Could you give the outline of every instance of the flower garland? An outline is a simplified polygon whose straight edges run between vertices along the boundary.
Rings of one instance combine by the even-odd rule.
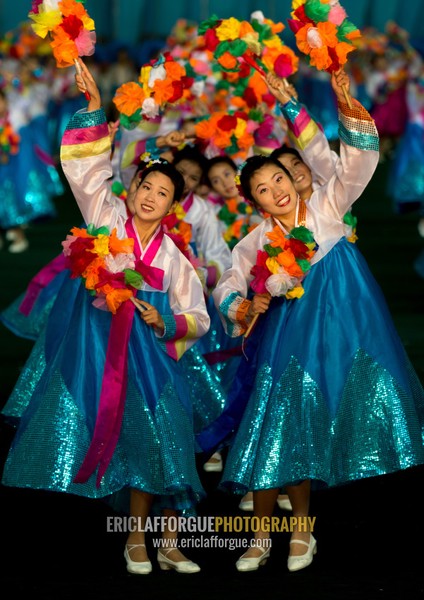
[[[186,213],[180,204],[178,204],[175,211],[164,217],[161,222],[163,228],[166,235],[167,235],[173,240],[175,244],[188,260],[193,263],[193,259],[194,257],[190,250],[190,243],[192,239],[192,226],[184,220]]]
[[[108,310],[115,314],[121,304],[135,295],[136,290],[140,289],[144,279],[141,274],[135,270],[134,240],[130,238],[118,239],[116,235],[116,228],[110,233],[107,227],[96,228],[91,224],[86,228],[73,228],[62,244],[68,267],[70,269],[72,278],[81,277],[87,290],[96,298],[93,303],[97,308]]]
[[[14,131],[8,119],[6,118],[0,118],[0,163],[4,164],[8,163],[11,155],[17,154],[19,150],[19,146],[20,138]]]
[[[239,159],[244,160],[247,156],[249,151],[255,142],[253,133],[259,127],[259,123],[253,119],[260,118],[259,113],[247,113],[243,111],[237,111],[231,110],[227,112],[221,111],[215,112],[208,117],[198,121],[195,125],[196,138],[206,141],[209,147],[219,150],[235,159]]]
[[[284,25],[265,18],[261,11],[252,12],[251,22],[241,21],[233,17],[226,19],[220,19],[215,15],[199,24],[199,34],[204,36],[206,48],[212,52],[215,59],[223,71],[230,72],[239,72],[246,64],[264,74],[266,70],[273,70],[279,77],[286,77],[295,73],[298,65],[298,59],[293,51],[289,47],[285,46],[278,34],[284,29]]]
[[[347,54],[356,49],[353,41],[359,39],[361,35],[357,27],[347,19],[346,11],[340,4],[338,0],[292,0],[292,19],[288,20],[289,27],[295,35],[297,47],[301,52],[305,54],[310,64],[320,70],[331,72],[338,71],[347,61]]]
[[[144,119],[153,119],[159,116],[164,109],[166,105],[178,103],[182,99],[190,95],[190,89],[194,82],[193,78],[187,76],[184,66],[175,60],[169,52],[164,52],[159,58],[141,67],[139,80],[125,83],[118,88],[114,96],[113,101],[120,114],[120,121],[123,126],[130,129]]]
[[[237,198],[226,199],[224,204],[217,214],[219,220],[225,223],[228,226],[223,235],[223,236],[229,247],[231,249],[244,237],[258,225],[250,223],[250,218],[253,213],[253,208],[246,202]]]
[[[27,16],[34,22],[31,26],[37,35],[42,38],[49,36],[51,40],[50,44],[58,67],[63,68],[74,65],[76,60],[80,56],[93,56],[96,38],[94,21],[89,16],[83,5],[84,0],[33,0],[31,10]]]
[[[258,294],[269,293],[273,296],[284,296],[288,299],[300,298],[304,293],[302,282],[311,267],[310,261],[318,249],[318,246],[311,231],[302,225],[294,228],[286,236],[277,224],[272,231],[266,234],[270,240],[270,244],[265,244],[263,250],[258,250],[256,263],[252,268],[250,272],[254,277],[250,284],[253,291]]]

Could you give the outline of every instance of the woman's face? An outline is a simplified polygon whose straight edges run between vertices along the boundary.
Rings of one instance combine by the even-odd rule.
[[[199,185],[201,181],[202,177],[202,170],[200,166],[195,162],[191,161],[187,159],[181,159],[178,163],[174,163],[176,170],[180,172],[183,177],[185,185],[183,195],[186,196],[190,192],[195,190]]]
[[[307,165],[295,155],[288,153],[278,156],[278,161],[288,170],[293,180],[295,188],[298,193],[304,200],[309,199],[313,192],[312,183],[312,175],[311,171]]]
[[[131,199],[129,207],[131,211],[133,206],[134,213],[141,221],[151,223],[162,221],[162,218],[168,214],[174,203],[174,185],[170,178],[161,172],[153,171],[148,174],[143,181],[140,182]]]
[[[211,185],[214,191],[223,198],[226,199],[234,198],[238,196],[238,191],[234,179],[236,173],[232,167],[226,162],[214,164],[210,169],[208,174]]]
[[[250,180],[250,185],[252,196],[259,206],[267,213],[277,218],[282,217],[289,217],[292,212],[296,210],[297,200],[298,195],[293,183],[284,171],[273,164],[269,164],[263,166],[254,173]]]

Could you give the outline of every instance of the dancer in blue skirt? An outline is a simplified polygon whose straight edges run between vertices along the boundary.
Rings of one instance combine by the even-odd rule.
[[[87,229],[74,229],[64,245],[72,276],[81,273],[85,284],[76,286],[70,277],[63,284],[68,287],[70,310],[62,311],[57,301],[52,308],[43,335],[43,354],[39,359],[42,375],[33,388],[23,388],[25,380],[18,380],[16,391],[29,397],[6,460],[2,481],[5,485],[66,492],[92,498],[107,498],[113,505],[115,496],[128,501],[130,515],[145,523],[154,502],[168,516],[193,509],[204,494],[196,469],[192,411],[188,379],[179,359],[208,329],[210,322],[200,281],[193,267],[162,229],[161,220],[182,196],[184,180],[172,165],[160,161],[152,164],[143,171],[134,199],[135,215],[129,218],[124,204],[111,198],[107,180],[111,176],[109,132],[97,85],[81,60],[82,76],[75,76],[79,90],[86,88],[91,97],[87,110],[74,115],[64,134],[61,150],[62,167],[80,208]],[[138,574],[148,574],[153,568],[146,551],[144,530],[129,531],[124,553],[128,571]],[[161,568],[190,573],[199,572],[199,566],[187,559],[174,545],[160,547],[156,558]],[[162,536],[173,541],[177,532],[165,528]],[[104,170],[95,169],[99,153],[104,155]]]
[[[308,516],[311,486],[334,486],[365,478],[393,472],[424,463],[423,427],[424,419],[424,391],[399,338],[384,298],[357,246],[346,239],[343,216],[360,196],[373,175],[379,159],[379,140],[374,121],[360,103],[352,98],[352,109],[344,101],[343,86],[349,91],[349,79],[343,70],[332,76],[332,86],[338,100],[340,147],[340,163],[326,183],[315,189],[306,203],[301,199],[287,170],[275,159],[258,156],[248,159],[240,174],[240,187],[245,197],[271,215],[234,247],[232,267],[223,274],[213,294],[227,332],[231,336],[244,335],[255,318],[256,351],[247,403],[228,455],[221,486],[239,493],[254,489],[254,512],[257,517],[271,516],[280,488],[287,489],[295,517]],[[280,102],[283,113],[295,135],[299,151],[315,143],[317,128],[304,107],[286,93],[284,82],[269,74],[267,79],[270,90]],[[295,571],[308,567],[318,549],[312,533],[295,528],[291,537],[288,570]],[[255,543],[236,563],[240,571],[254,570],[270,556],[269,532],[259,530],[255,535]]]

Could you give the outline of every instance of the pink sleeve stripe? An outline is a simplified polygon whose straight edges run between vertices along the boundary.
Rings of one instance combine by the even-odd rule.
[[[69,129],[65,131],[62,140],[62,145],[75,145],[84,143],[88,143],[99,140],[109,135],[108,127],[107,123],[102,123],[102,124],[86,128],[81,128]]]

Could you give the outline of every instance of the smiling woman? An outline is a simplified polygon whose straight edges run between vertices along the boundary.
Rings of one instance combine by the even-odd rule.
[[[374,173],[379,159],[378,133],[369,113],[353,98],[351,110],[345,102],[343,87],[349,90],[349,80],[344,71],[332,75],[332,86],[338,101],[341,138],[340,164],[305,202],[297,193],[290,175],[275,157],[256,157],[247,159],[240,176],[241,189],[246,198],[271,215],[234,247],[232,267],[223,274],[213,295],[227,333],[234,337],[245,334],[253,320],[260,314],[254,334],[254,361],[242,360],[236,380],[250,382],[243,387],[244,398],[233,398],[233,404],[245,407],[228,455],[221,483],[221,487],[241,494],[253,489],[254,515],[271,517],[280,489],[287,489],[294,516],[308,515],[311,486],[328,487],[424,464],[424,447],[422,439],[424,408],[424,391],[397,334],[382,293],[357,247],[346,239],[343,217],[364,190]],[[269,90],[282,102],[280,106],[300,152],[319,141],[319,129],[305,109],[286,96],[278,78],[267,75]],[[294,572],[310,565],[317,550],[317,543],[311,531],[301,531],[295,528],[291,536],[288,569]],[[265,546],[267,531],[256,531],[254,544],[236,563],[240,571],[256,570],[270,554],[270,546]]]
[[[162,228],[161,221],[180,199],[184,188],[183,176],[171,165],[162,161],[151,162],[141,173],[139,185],[132,190],[132,204],[135,214],[129,217],[124,202],[115,202],[108,181],[112,173],[109,131],[97,86],[90,72],[81,60],[82,74],[76,76],[77,85],[90,93],[89,110],[76,113],[69,122],[62,141],[60,161],[88,229],[75,229],[63,245],[71,272],[49,314],[45,329],[35,344],[29,360],[42,366],[22,414],[3,474],[3,485],[67,492],[90,498],[108,498],[112,503],[117,495],[129,513],[145,523],[153,502],[169,517],[179,511],[192,511],[204,493],[196,468],[191,389],[182,357],[209,328],[210,321],[205,304],[202,285],[194,268]],[[146,575],[152,570],[142,529],[129,532],[124,553],[128,572]],[[201,569],[173,546],[165,555],[159,549],[157,558],[161,568],[187,573],[197,572]],[[15,385],[15,399],[27,386],[21,378]],[[16,407],[12,398],[2,413],[8,416]],[[177,532],[165,530],[162,537],[175,540]],[[23,459],[29,450],[33,460]],[[136,313],[136,304],[145,310]]]

